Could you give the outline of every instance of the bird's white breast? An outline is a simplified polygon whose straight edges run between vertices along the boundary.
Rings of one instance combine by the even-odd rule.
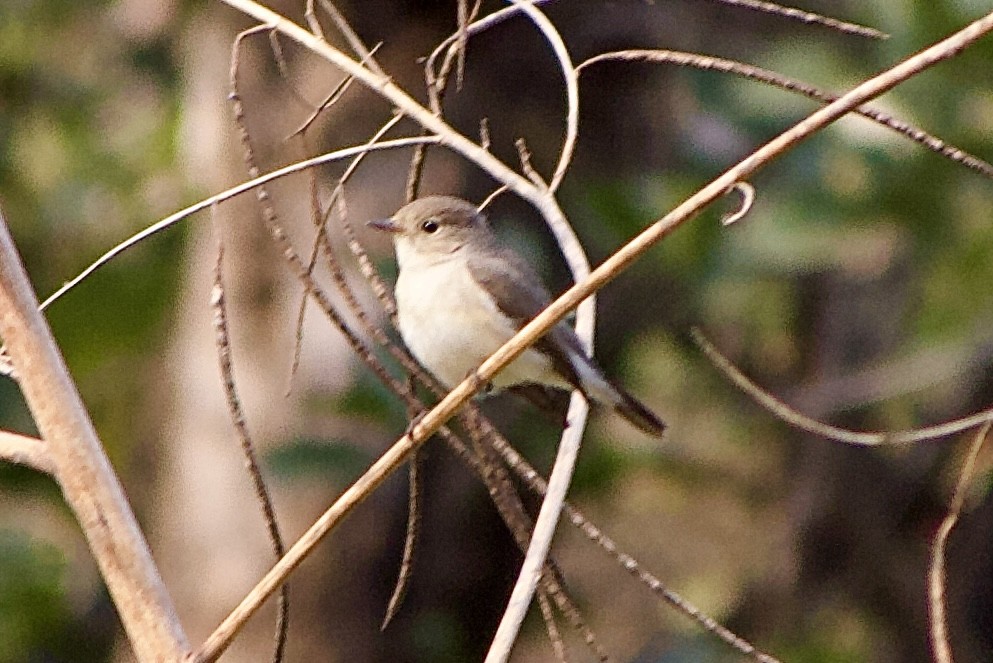
[[[420,260],[418,256],[404,255],[398,246],[398,259],[401,265],[396,288],[397,311],[401,336],[419,362],[450,389],[458,383],[517,332],[513,323],[502,314],[486,290],[472,279],[464,256],[453,254],[440,261],[430,262]],[[498,388],[524,382],[559,384],[563,382],[552,370],[551,362],[542,354],[530,348],[491,381]]]

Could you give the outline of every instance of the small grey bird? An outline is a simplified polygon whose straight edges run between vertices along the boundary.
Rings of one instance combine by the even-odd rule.
[[[470,203],[454,197],[430,196],[406,204],[389,219],[370,221],[369,226],[392,234],[399,270],[395,291],[400,335],[418,361],[444,385],[452,389],[550,303],[552,298],[530,266],[508,247],[502,246],[483,215]],[[590,400],[611,407],[640,429],[653,436],[662,436],[665,425],[652,411],[607,379],[595,361],[586,355],[573,329],[561,321],[491,380],[495,389],[511,388],[541,405],[550,402],[545,387],[560,389],[578,388]]]

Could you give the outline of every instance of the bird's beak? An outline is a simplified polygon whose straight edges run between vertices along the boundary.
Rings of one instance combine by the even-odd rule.
[[[377,230],[387,232],[394,234],[401,232],[401,226],[392,219],[390,217],[385,219],[378,219],[367,222],[368,226]]]

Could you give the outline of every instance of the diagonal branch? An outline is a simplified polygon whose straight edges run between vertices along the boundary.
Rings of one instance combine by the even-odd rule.
[[[55,476],[84,534],[117,609],[137,658],[141,661],[175,661],[181,659],[190,648],[171,600],[155,566],[146,542],[47,325],[38,308],[38,303],[5,222],[0,214],[0,334],[7,343],[28,406],[45,442]]]

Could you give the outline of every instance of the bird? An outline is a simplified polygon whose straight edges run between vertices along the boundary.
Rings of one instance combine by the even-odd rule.
[[[409,202],[388,218],[369,221],[367,226],[391,234],[398,267],[395,289],[396,311],[400,336],[418,362],[448,389],[456,386],[552,301],[552,297],[530,265],[494,233],[485,215],[469,202],[456,197],[432,195]],[[490,380],[489,391],[512,390],[547,407],[552,399],[547,389],[579,389],[588,400],[613,409],[637,428],[652,436],[662,437],[665,425],[655,413],[608,378],[592,357],[588,356],[573,328],[561,321]]]

